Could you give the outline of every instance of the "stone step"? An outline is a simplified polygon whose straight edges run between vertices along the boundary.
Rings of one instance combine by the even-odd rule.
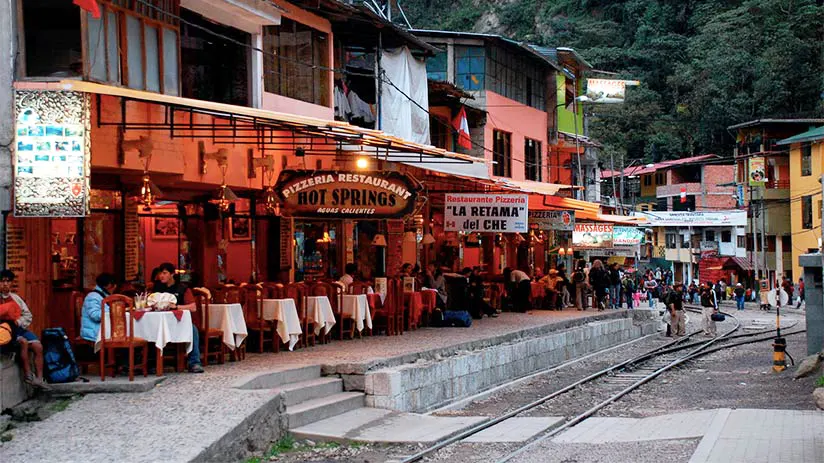
[[[240,381],[240,385],[236,386],[239,389],[253,390],[266,389],[275,389],[293,383],[317,379],[321,377],[321,367],[317,365],[303,367],[279,370],[267,373],[259,374],[244,381]]]
[[[307,401],[319,398],[326,397],[343,392],[343,380],[336,377],[323,377],[287,384],[277,389],[284,392],[286,406],[291,407]]]
[[[286,408],[289,429],[294,429],[312,423],[345,413],[365,406],[365,394],[360,392],[342,392],[336,394],[306,401],[294,406]]]

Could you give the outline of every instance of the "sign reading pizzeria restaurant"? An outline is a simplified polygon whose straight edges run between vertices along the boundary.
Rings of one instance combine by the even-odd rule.
[[[282,210],[289,216],[307,218],[325,217],[330,218],[399,218],[409,214],[413,211],[417,193],[413,183],[408,177],[396,172],[368,172],[364,173],[321,171],[283,171],[275,188],[282,202]]]
[[[523,233],[528,232],[528,195],[484,194],[456,194],[446,193],[445,198],[445,212],[444,231],[506,232]]]
[[[575,210],[569,210],[545,211],[542,210],[538,211],[529,211],[529,226],[536,227],[541,230],[573,231],[575,223]]]

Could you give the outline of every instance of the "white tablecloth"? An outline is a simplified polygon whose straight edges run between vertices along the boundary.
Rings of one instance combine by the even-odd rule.
[[[239,347],[248,334],[242,307],[240,304],[235,303],[233,304],[209,304],[209,328],[223,330],[223,342],[231,350]]]
[[[302,333],[301,326],[294,299],[261,299],[262,317],[265,320],[278,320],[277,331],[279,335],[284,343],[288,342],[289,350],[293,350],[294,346],[298,341],[299,337]]]
[[[325,328],[325,333],[328,334],[336,322],[333,310],[330,302],[327,296],[311,296],[306,298],[307,304],[307,315],[310,321],[314,323],[314,327],[315,335],[319,335],[322,328]]]
[[[355,320],[357,331],[362,332],[364,325],[372,330],[372,320],[367,297],[364,293],[359,295],[343,295],[342,300],[342,316]]]
[[[155,344],[158,349],[162,350],[169,343],[186,343],[186,353],[192,352],[193,330],[191,312],[183,311],[182,319],[178,321],[172,312],[164,311],[160,312],[146,312],[141,319],[134,322],[135,336]],[[106,317],[106,334],[110,332],[110,319]],[[95,347],[96,352],[100,347],[100,332]],[[127,331],[129,325],[127,316]]]

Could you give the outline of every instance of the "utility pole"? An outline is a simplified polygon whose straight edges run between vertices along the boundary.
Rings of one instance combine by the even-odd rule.
[[[622,214],[626,215],[625,209],[623,201],[624,199],[624,182],[625,170],[624,155],[622,152],[620,160],[621,174],[619,186],[619,202],[620,200]],[[634,205],[633,208],[634,210]]]
[[[767,261],[766,236],[767,231],[766,226],[765,210],[764,208],[765,186],[760,187],[759,213],[761,220],[761,245],[763,264],[763,271],[765,276],[768,280],[772,280],[769,276]],[[770,282],[769,287],[772,287],[772,282]]]
[[[610,178],[611,178],[612,190],[613,197],[617,196],[616,195],[615,181],[615,177],[614,160],[612,151],[610,149],[610,169],[612,174]],[[622,197],[618,195],[618,200],[617,204],[622,215],[623,213]],[[621,174],[623,178],[623,169]]]
[[[752,234],[752,259],[754,266],[754,278],[756,286],[758,288],[759,276],[759,260],[757,252],[757,242],[756,214],[754,206],[753,188],[750,184],[749,189],[749,199],[750,219],[750,227]]]

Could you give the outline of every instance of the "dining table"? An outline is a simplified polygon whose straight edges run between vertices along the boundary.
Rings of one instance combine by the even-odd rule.
[[[408,317],[405,318],[409,329],[417,329],[423,312],[424,306],[422,293],[419,290],[414,292],[408,292],[404,293],[404,306],[408,313]]]
[[[288,299],[261,299],[261,315],[264,320],[277,321],[277,332],[282,341],[288,344],[288,348],[291,352],[297,343],[302,332],[300,321],[294,299],[286,298]]]
[[[316,336],[320,334],[322,330],[326,335],[331,331],[336,322],[333,309],[330,301],[327,296],[307,296],[306,303],[307,316],[314,326],[314,332]]]
[[[355,295],[342,295],[342,316],[351,319],[355,320],[355,325],[359,333],[362,332],[365,326],[371,330],[373,326],[368,298],[366,294],[359,294]]]
[[[184,310],[170,311],[144,311],[134,318],[134,336],[154,344],[158,350],[156,358],[156,376],[163,376],[163,357],[162,352],[167,344],[175,343],[185,347],[185,354],[191,353],[193,346],[193,327],[191,312]],[[99,351],[101,343],[101,336],[99,330],[95,346],[95,352]],[[177,371],[183,370],[182,355],[178,355]],[[110,321],[107,317],[105,327],[107,338],[111,329]],[[130,313],[127,314],[126,335],[128,335]]]
[[[238,303],[233,303],[229,304],[209,304],[209,328],[223,330],[223,342],[231,351],[241,346],[248,333],[243,311],[243,307]]]

